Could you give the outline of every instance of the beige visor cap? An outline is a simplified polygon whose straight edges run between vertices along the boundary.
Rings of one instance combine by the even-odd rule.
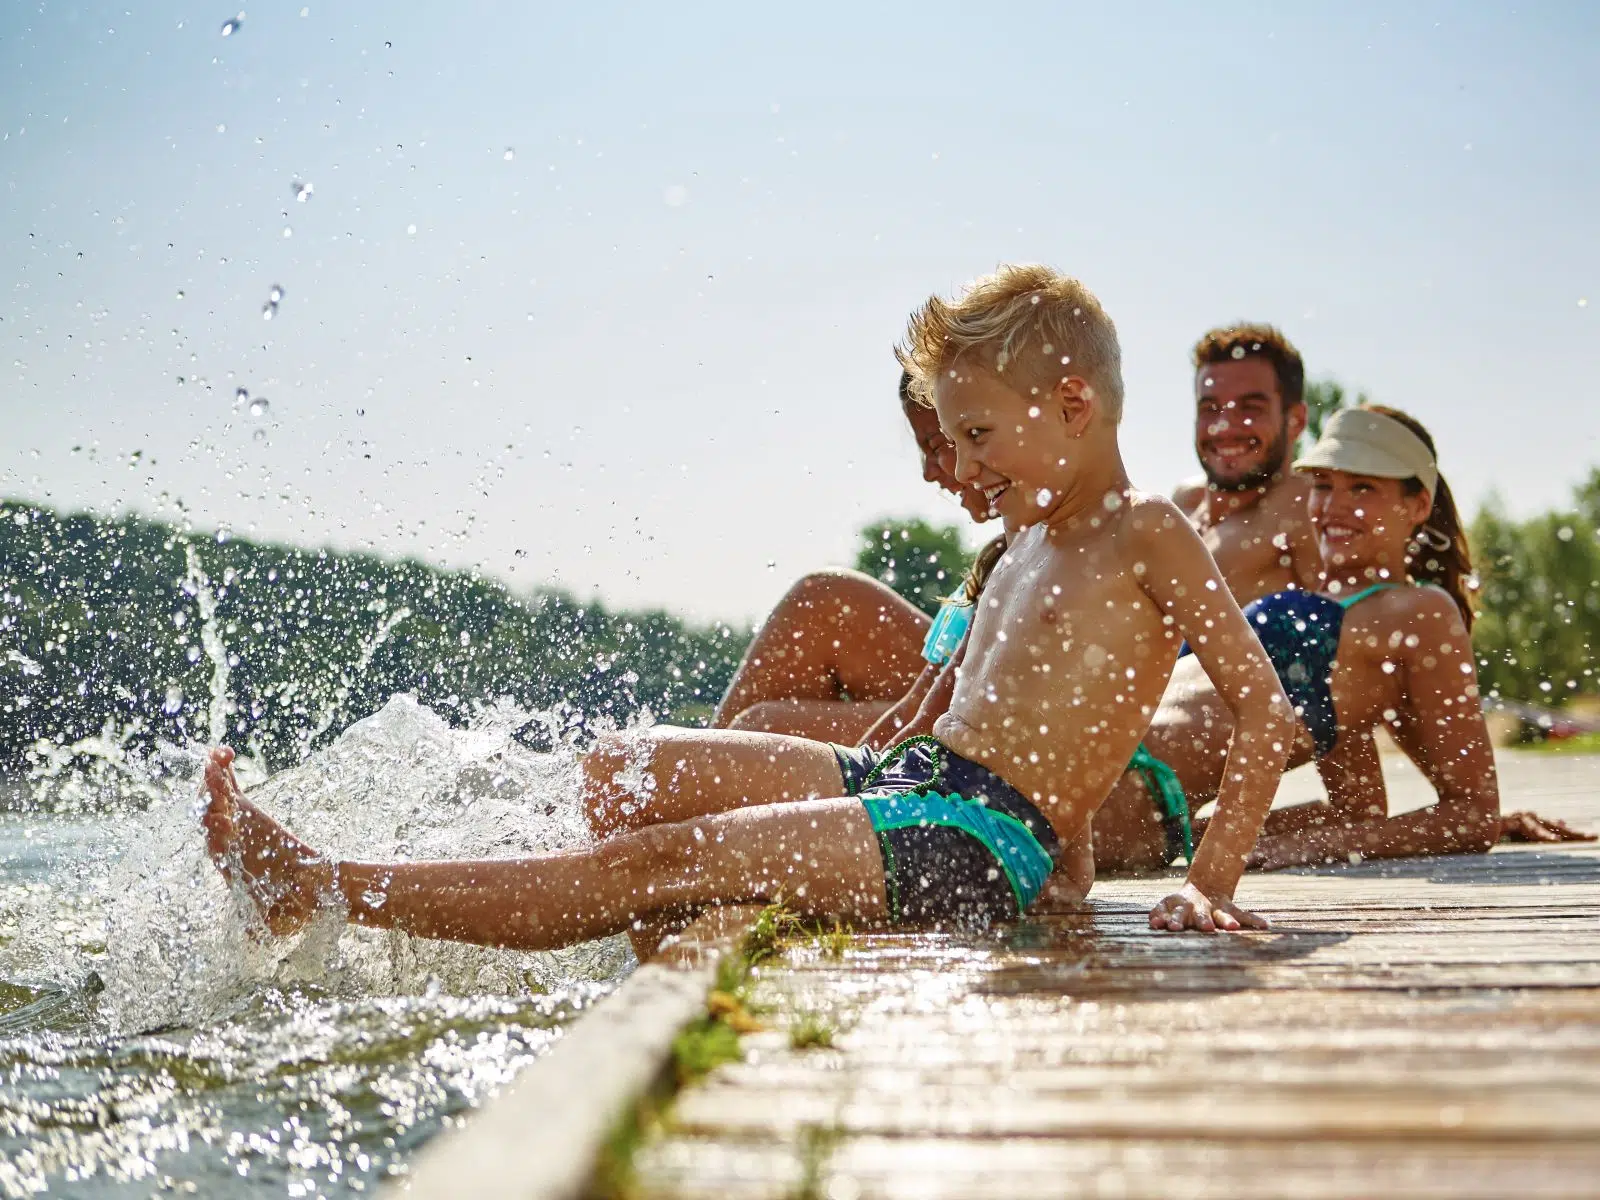
[[[1323,468],[1376,477],[1402,479],[1417,478],[1430,496],[1435,492],[1438,478],[1437,465],[1425,442],[1402,423],[1387,415],[1367,409],[1340,409],[1326,423],[1319,439],[1306,455],[1294,462],[1295,470]]]

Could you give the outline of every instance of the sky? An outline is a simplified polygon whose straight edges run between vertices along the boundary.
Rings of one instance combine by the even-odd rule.
[[[892,348],[912,307],[1009,261],[1043,261],[1085,279],[1118,323],[1125,363],[1124,454],[1136,484],[1162,492],[1193,472],[1191,344],[1208,327],[1244,318],[1278,323],[1303,351],[1309,371],[1416,414],[1436,433],[1442,469],[1469,513],[1494,492],[1514,514],[1560,505],[1600,452],[1600,5],[1050,4],[556,5],[289,2],[245,9],[188,3],[0,5],[0,495],[102,513],[140,512],[266,540],[371,550],[706,619],[756,618],[805,570],[852,561],[859,527],[885,514],[965,523],[954,504],[924,483],[896,402]]]

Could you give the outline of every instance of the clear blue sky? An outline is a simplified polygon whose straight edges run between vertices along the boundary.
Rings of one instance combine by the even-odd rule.
[[[187,3],[0,5],[0,493],[77,509],[188,512],[196,524],[300,543],[364,547],[706,616],[754,616],[800,571],[850,559],[856,527],[884,512],[959,519],[921,480],[894,402],[891,345],[914,303],[1011,259],[1048,261],[1089,281],[1120,325],[1127,369],[1126,455],[1137,483],[1161,491],[1191,472],[1189,345],[1206,326],[1245,316],[1280,323],[1311,367],[1417,414],[1436,430],[1444,470],[1469,508],[1496,487],[1519,512],[1559,503],[1600,454],[1600,5],[1105,4],[581,5],[290,2],[249,7],[237,34],[219,34],[236,9]],[[269,400],[261,420],[233,407],[239,386]],[[275,320],[260,316],[274,284],[285,289]]]

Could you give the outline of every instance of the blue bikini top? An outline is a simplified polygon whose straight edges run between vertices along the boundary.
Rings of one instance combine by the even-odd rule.
[[[974,606],[967,601],[964,586],[944,600],[929,629],[922,652],[925,661],[936,666],[943,666],[954,654],[970,626]]]
[[[1250,603],[1242,610],[1254,628],[1296,712],[1312,735],[1319,758],[1331,751],[1339,736],[1331,689],[1331,674],[1338,649],[1345,610],[1377,592],[1398,586],[1392,583],[1378,583],[1347,598],[1334,598],[1315,592],[1293,590],[1269,594]]]

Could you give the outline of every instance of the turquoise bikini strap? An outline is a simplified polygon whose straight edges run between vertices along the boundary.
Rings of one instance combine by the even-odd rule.
[[[1346,598],[1337,598],[1336,602],[1346,609],[1351,607],[1362,600],[1382,590],[1386,590],[1400,586],[1394,583],[1379,582],[1364,589],[1353,596]]]

